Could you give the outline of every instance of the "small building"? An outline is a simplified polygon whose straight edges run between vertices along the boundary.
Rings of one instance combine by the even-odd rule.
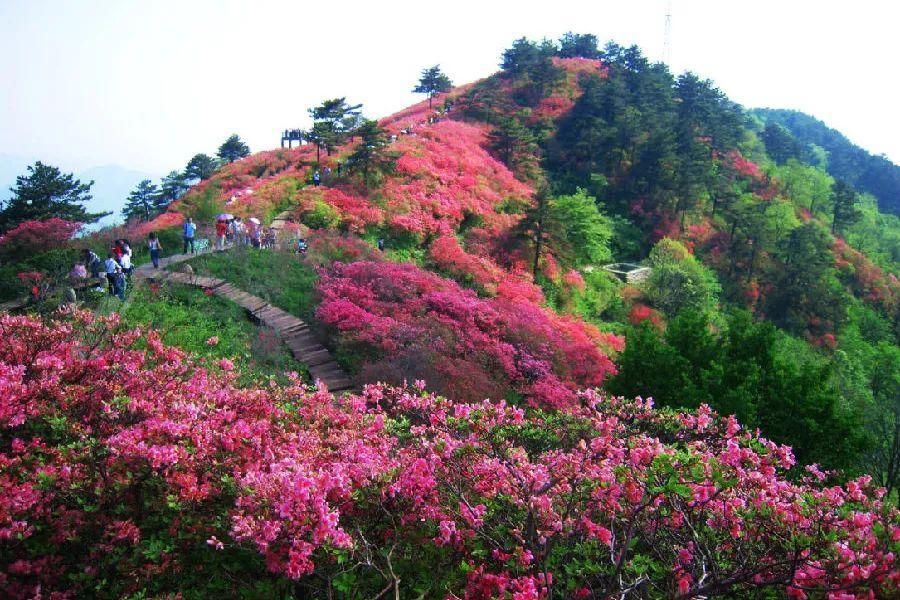
[[[603,266],[604,270],[614,274],[621,280],[627,283],[632,284],[640,283],[646,280],[649,276],[652,269],[638,264],[622,262],[624,263],[615,263]]]

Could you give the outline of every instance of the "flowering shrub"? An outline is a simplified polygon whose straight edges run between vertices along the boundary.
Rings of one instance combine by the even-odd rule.
[[[573,400],[576,387],[600,385],[606,375],[615,372],[615,367],[598,345],[610,346],[611,338],[579,321],[559,316],[536,305],[531,299],[506,294],[490,299],[479,299],[474,292],[409,264],[359,262],[338,266],[320,278],[318,288],[323,298],[316,315],[339,332],[343,344],[356,350],[363,355],[365,380],[401,381],[427,377],[433,386],[457,398],[503,397],[510,389],[525,396],[532,405],[560,407]]]
[[[605,398],[593,391],[578,392],[563,413],[528,411],[499,402],[458,403],[426,393],[422,383],[411,389],[367,386],[361,395],[340,398],[293,382],[256,389],[236,388],[234,364],[223,358],[218,368],[205,369],[180,351],[162,345],[154,331],[121,331],[115,320],[72,311],[47,324],[29,317],[0,316],[0,592],[4,598],[166,596],[188,591],[196,595],[286,596],[293,580],[317,598],[348,588],[368,597],[393,587],[395,596],[456,594],[472,598],[606,597],[632,593],[645,597],[744,596],[769,586],[795,597],[831,592],[833,598],[893,596],[900,576],[894,566],[900,530],[897,511],[883,504],[867,477],[830,487],[814,466],[806,480],[786,480],[782,473],[794,463],[789,449],[758,438],[703,407],[695,414],[653,411],[649,402]]]
[[[0,237],[0,255],[16,258],[20,258],[33,253],[64,247],[80,229],[83,224],[54,217],[44,220],[33,220],[24,222]]]
[[[463,283],[476,285],[481,289],[491,294],[496,293],[498,284],[509,276],[505,272],[488,259],[472,255],[466,252],[459,244],[455,236],[443,235],[433,242],[429,249],[429,257],[437,269],[446,273]]]

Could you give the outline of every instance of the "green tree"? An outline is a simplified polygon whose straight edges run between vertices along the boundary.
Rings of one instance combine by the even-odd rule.
[[[596,36],[592,34],[578,34],[571,32],[567,32],[559,39],[559,56],[566,58],[580,57],[591,59],[599,59],[601,54],[598,45],[598,40]]]
[[[516,96],[521,103],[527,106],[533,106],[564,77],[564,73],[553,64],[552,60],[558,50],[552,41],[546,40],[536,43],[522,38],[515,41],[512,47],[504,51],[502,58],[501,65],[506,74],[517,79],[519,84]]]
[[[185,167],[184,172],[187,179],[192,180],[204,180],[209,178],[219,167],[219,163],[215,158],[203,153],[198,153],[192,157]]]
[[[665,237],[654,246],[650,253],[648,263],[652,270],[643,286],[649,302],[672,318],[682,310],[687,309],[709,314],[716,310],[720,286],[713,272],[703,265],[679,242]]]
[[[775,271],[773,290],[766,299],[766,313],[775,324],[795,333],[804,333],[815,322],[816,335],[836,330],[845,321],[848,297],[835,277],[828,233],[813,220],[793,230],[782,245],[779,264]]]
[[[532,267],[533,275],[537,277],[542,253],[548,249],[565,264],[575,267],[605,262],[611,258],[609,244],[613,231],[612,221],[600,212],[595,199],[579,188],[574,194],[550,197],[545,188],[538,191],[535,205],[527,211],[519,226],[520,235],[533,244],[534,258]]]
[[[784,165],[789,159],[803,160],[805,156],[805,150],[803,144],[796,139],[786,128],[779,124],[770,121],[766,125],[761,137],[766,147],[766,151],[778,165]]]
[[[250,155],[250,150],[246,143],[243,142],[237,134],[231,134],[226,140],[218,149],[217,156],[222,160],[230,163]]]
[[[343,143],[359,125],[361,117],[361,104],[355,105],[348,104],[345,97],[327,99],[320,105],[308,111],[313,120],[313,126],[307,136],[317,147],[317,162],[320,156],[320,151],[324,148],[327,154],[331,154],[332,149]]]
[[[494,129],[489,133],[488,140],[489,148],[497,154],[502,162],[518,175],[525,177],[532,175],[536,165],[536,158],[538,151],[538,147],[531,131],[527,128],[515,117],[504,117],[499,121]]]
[[[159,193],[156,199],[156,208],[163,211],[168,205],[177,200],[188,190],[190,186],[187,181],[187,177],[182,173],[174,170],[160,180]]]
[[[429,102],[429,108],[432,108],[432,101],[435,95],[441,93],[448,91],[452,86],[451,80],[443,73],[438,64],[423,70],[419,81],[417,85],[413,90],[414,93],[418,93],[427,94]]]
[[[91,199],[90,189],[94,182],[83,183],[71,174],[64,174],[57,168],[38,161],[33,165],[27,167],[28,174],[16,177],[16,187],[10,188],[11,198],[0,206],[0,232],[7,231],[28,220],[42,220],[54,217],[85,223],[92,223],[112,213],[88,213],[83,204]]]
[[[858,207],[859,199],[858,195],[854,189],[847,183],[841,180],[836,180],[832,188],[833,214],[831,230],[832,234],[842,235],[846,228],[860,220],[862,216],[861,212]]]
[[[358,170],[362,173],[364,184],[369,185],[370,175],[391,171],[397,157],[386,152],[388,141],[386,133],[375,120],[364,120],[355,133],[360,137],[360,141],[348,158],[348,166]]]
[[[128,196],[122,214],[127,223],[134,220],[149,221],[158,213],[157,209],[156,200],[159,194],[159,188],[149,180],[142,180]]]

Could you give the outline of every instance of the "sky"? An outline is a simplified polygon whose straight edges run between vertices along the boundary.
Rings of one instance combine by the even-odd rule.
[[[876,0],[845,2],[794,0],[739,2],[724,0],[590,0],[407,2],[383,0],[327,2],[256,0],[0,0],[0,154],[34,157],[75,170],[109,163],[156,174],[180,168],[197,152],[213,153],[229,134],[238,133],[254,151],[278,147],[282,129],[308,126],[307,109],[327,98],[342,96],[363,106],[367,117],[383,117],[420,99],[410,92],[423,68],[438,63],[455,83],[466,83],[496,72],[502,51],[518,37],[557,39],[566,30],[590,34],[625,45],[638,44],[653,61],[663,58],[665,15],[671,10],[670,66],[676,74],[688,70],[710,79],[733,100],[747,107],[795,108],[818,117],[866,149],[900,163],[900,92],[895,63],[900,57],[900,3]]]

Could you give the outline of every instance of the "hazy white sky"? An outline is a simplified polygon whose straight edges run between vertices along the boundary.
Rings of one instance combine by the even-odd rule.
[[[306,109],[329,97],[342,96],[363,104],[367,117],[383,116],[417,100],[411,90],[422,68],[437,63],[458,84],[495,72],[501,52],[518,36],[556,38],[568,29],[641,46],[650,58],[661,59],[666,8],[672,6],[672,70],[692,70],[715,81],[732,99],[744,105],[795,108],[814,114],[874,153],[883,153],[900,163],[900,121],[896,114],[900,93],[896,63],[900,56],[900,7],[894,1],[766,0],[735,2],[724,0],[599,0],[580,2],[557,0],[499,2],[459,0],[449,2],[216,0],[0,0],[0,153],[31,156],[77,168],[113,163],[158,174],[182,167],[195,152],[213,153],[230,132],[239,133],[254,151],[278,146],[281,129],[307,126]]]

